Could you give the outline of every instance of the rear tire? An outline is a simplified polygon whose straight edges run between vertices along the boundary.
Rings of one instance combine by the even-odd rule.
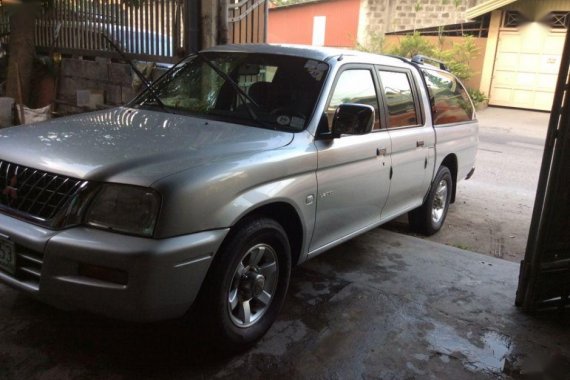
[[[428,194],[422,206],[408,213],[408,217],[411,229],[416,232],[429,236],[434,234],[440,230],[446,218],[450,202],[453,189],[453,182],[450,170],[446,166],[441,166],[432,184]]]
[[[284,302],[289,283],[291,267],[291,251],[287,235],[280,224],[269,218],[260,217],[250,219],[239,225],[223,243],[205,280],[194,312],[201,313],[200,321],[207,329],[210,337],[219,348],[232,351],[244,349],[258,341],[267,331],[276,319]]]

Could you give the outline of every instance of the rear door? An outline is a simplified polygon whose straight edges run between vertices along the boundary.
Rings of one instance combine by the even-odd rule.
[[[427,191],[433,165],[433,156],[435,140],[435,134],[432,127],[424,123],[423,111],[420,105],[419,90],[410,69],[378,67],[377,71],[380,81],[385,107],[386,122],[392,145],[391,162],[392,160],[390,194],[382,215],[382,219],[389,219],[399,215],[422,204],[423,198]]]
[[[461,180],[472,170],[477,153],[478,141],[478,124],[472,103],[466,90],[460,81],[454,76],[448,72],[426,67],[421,70],[423,74],[432,103],[432,117],[437,139],[437,158],[440,163],[449,155],[455,156],[457,161],[457,179]],[[453,176],[453,169],[450,168]]]
[[[372,133],[364,135],[347,135],[334,139],[317,139],[315,143],[318,150],[318,167],[317,176],[318,184],[316,224],[310,248],[313,251],[346,237],[373,224],[378,223],[390,189],[390,138],[386,130],[381,127],[379,115],[378,83],[375,78],[372,65],[347,65],[338,73],[329,98],[327,108],[322,120],[324,128],[331,128],[334,112],[341,103],[359,103],[374,106],[376,118]]]

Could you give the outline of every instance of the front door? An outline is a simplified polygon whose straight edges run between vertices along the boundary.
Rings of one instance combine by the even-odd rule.
[[[318,168],[317,175],[318,185],[316,223],[309,251],[315,251],[378,222],[390,189],[390,138],[386,130],[380,127],[377,86],[371,66],[348,66],[339,73],[327,106],[326,115],[329,130],[332,126],[332,119],[337,107],[343,103],[358,103],[370,105],[375,108],[375,123],[371,134],[344,136],[334,139],[317,139],[316,144],[318,151]]]

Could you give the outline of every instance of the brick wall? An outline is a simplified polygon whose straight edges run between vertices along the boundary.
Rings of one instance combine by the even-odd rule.
[[[470,8],[484,1],[485,0],[461,0],[456,8],[455,0],[361,0],[359,31],[358,32],[358,43],[365,45],[368,43],[371,36],[379,36],[389,32],[408,30],[459,23],[465,20],[465,13],[466,9]]]

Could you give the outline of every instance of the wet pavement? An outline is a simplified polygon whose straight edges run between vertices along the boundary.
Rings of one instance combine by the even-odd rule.
[[[379,229],[376,229],[328,252],[295,269],[287,301],[279,319],[260,343],[249,351],[236,355],[218,353],[187,331],[182,323],[134,324],[115,321],[81,313],[63,312],[37,302],[0,284],[0,379],[142,379],[214,378],[403,379],[570,379],[570,341],[569,318],[558,312],[544,313],[532,317],[524,315],[513,306],[518,274],[518,264]]]

